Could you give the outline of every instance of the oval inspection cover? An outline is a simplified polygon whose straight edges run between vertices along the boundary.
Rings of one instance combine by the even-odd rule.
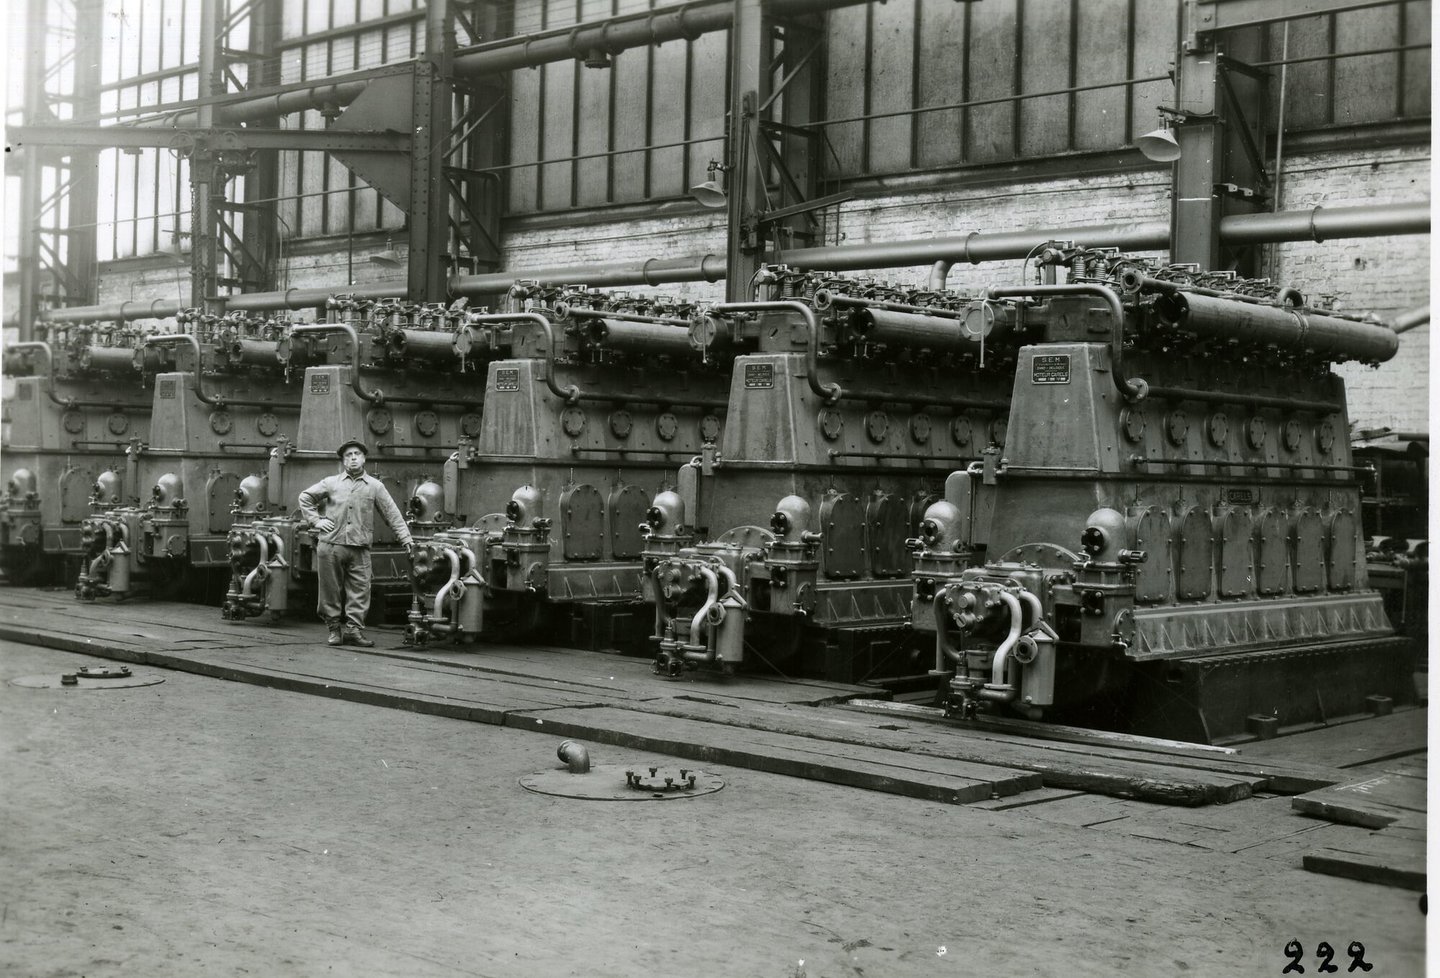
[[[574,774],[564,767],[528,775],[520,779],[520,784],[528,790],[544,794],[588,800],[651,801],[671,801],[697,797],[718,791],[725,785],[720,777],[693,768],[645,764],[641,765],[593,765],[588,773]],[[665,786],[665,777],[671,778],[671,786]]]

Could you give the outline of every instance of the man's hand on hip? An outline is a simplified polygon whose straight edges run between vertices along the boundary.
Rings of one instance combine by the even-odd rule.
[[[334,530],[336,525],[332,519],[322,517],[313,524],[313,529],[322,534],[328,533]]]

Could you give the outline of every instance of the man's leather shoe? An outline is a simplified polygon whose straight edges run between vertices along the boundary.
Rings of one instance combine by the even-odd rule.
[[[346,632],[343,636],[343,644],[364,647],[373,647],[375,642],[367,638],[363,633],[357,632]]]
[[[336,628],[330,628],[327,640],[327,645],[332,646],[340,646],[342,643],[342,634],[340,629]]]

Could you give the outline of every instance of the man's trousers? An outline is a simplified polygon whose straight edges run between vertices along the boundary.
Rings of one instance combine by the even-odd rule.
[[[318,544],[316,556],[319,590],[318,613],[329,625],[339,625],[343,621],[344,631],[358,631],[363,625],[370,602],[372,576],[370,551],[368,547],[326,543]]]

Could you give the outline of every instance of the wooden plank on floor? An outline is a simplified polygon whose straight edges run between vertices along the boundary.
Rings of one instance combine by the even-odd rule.
[[[719,730],[711,723],[610,707],[590,709],[557,710],[507,715],[506,725],[519,729],[660,753],[710,764],[721,764],[948,803],[962,803],[1039,788],[1039,779],[1034,774],[992,767],[986,777],[977,777],[977,765],[956,765],[942,758],[920,757],[762,731]]]
[[[1382,771],[1360,780],[1322,788],[1292,798],[1292,806],[1298,812],[1330,821],[1378,829],[1399,822],[1423,825],[1427,806],[1427,779],[1402,771]]]
[[[1424,893],[1426,885],[1425,847],[1423,843],[1386,837],[1385,831],[1370,834],[1341,846],[1333,845],[1307,852],[1302,858],[1303,868],[1312,872],[1368,882]]]
[[[1288,794],[1333,784],[1343,778],[1337,771],[1275,761],[1253,761],[1242,756],[1210,751],[1187,751],[1175,742],[1153,742],[1145,745],[1143,739],[1124,747],[1099,741],[1087,745],[1070,740],[1054,741],[1045,738],[1039,725],[1033,725],[1026,734],[1006,732],[994,727],[945,718],[942,711],[908,704],[853,702],[838,705],[837,709],[908,719],[919,724],[929,723],[938,729],[964,731],[975,739],[1086,758],[1093,762],[1108,759],[1130,763],[1163,765],[1167,770],[1184,769],[1253,781],[1257,790]]]

